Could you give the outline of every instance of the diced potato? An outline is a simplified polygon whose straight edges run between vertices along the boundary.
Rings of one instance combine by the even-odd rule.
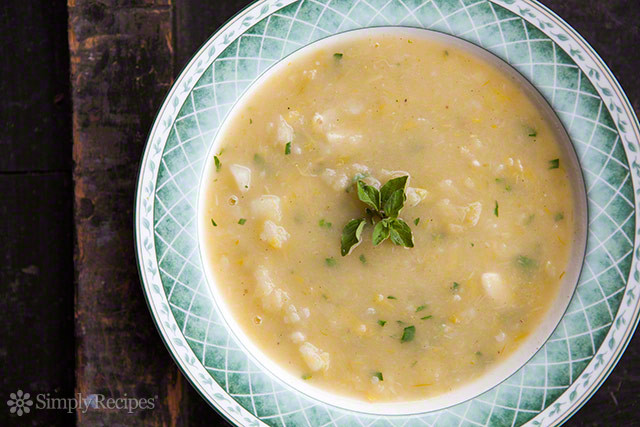
[[[260,235],[260,239],[266,242],[271,246],[275,248],[281,248],[284,242],[286,242],[291,235],[281,226],[279,226],[270,220],[266,220],[264,224],[262,233]]]
[[[283,305],[289,298],[287,293],[276,287],[271,278],[267,269],[263,267],[259,267],[256,271],[255,275],[256,281],[255,296],[261,299],[262,305],[265,310],[272,311],[277,311],[281,309]]]
[[[359,144],[363,139],[363,135],[358,133],[344,132],[340,133],[336,132],[327,133],[327,140],[331,143],[340,143]]]
[[[274,221],[281,221],[280,197],[273,195],[261,195],[258,199],[251,201],[251,209],[254,215],[255,215],[259,218],[263,218],[268,219]]]
[[[301,354],[303,359],[308,366],[312,371],[327,370],[329,366],[330,361],[330,357],[328,353],[323,351],[319,349],[309,342],[306,342],[300,346],[299,350]]]
[[[255,272],[256,284],[256,296],[262,297],[271,293],[275,289],[275,285],[272,280],[268,271],[265,267],[259,266]]]
[[[321,176],[323,180],[335,190],[338,191],[343,191],[348,186],[349,180],[347,176],[343,173],[337,173],[335,170],[327,168],[323,172]]]
[[[364,165],[357,163],[353,163],[352,166],[353,170],[357,173],[364,174],[369,172],[369,168],[365,165]]]
[[[284,322],[287,323],[296,323],[300,321],[300,316],[296,308],[293,304],[289,304],[285,309],[285,313]]]
[[[482,210],[482,206],[481,202],[472,202],[467,207],[467,212],[465,218],[464,223],[469,226],[476,226],[479,220]]]
[[[294,133],[293,129],[280,114],[279,121],[277,131],[277,141],[280,143],[285,144],[289,142],[293,141]]]
[[[413,207],[417,205],[426,198],[428,194],[427,190],[420,188],[408,187],[406,188],[407,204],[408,206]]]
[[[287,123],[292,123],[300,125],[304,125],[304,117],[299,111],[295,110],[291,110],[287,115]]]
[[[289,336],[294,343],[299,344],[305,341],[306,337],[305,336],[302,332],[298,331],[294,332]]]
[[[482,274],[481,279],[482,284],[485,291],[489,296],[497,302],[502,303],[508,302],[511,298],[511,292],[508,287],[504,282],[500,274],[498,273],[488,272]]]
[[[232,164],[229,168],[235,180],[237,185],[241,192],[246,192],[250,189],[251,177],[252,172],[250,168],[237,164]]]

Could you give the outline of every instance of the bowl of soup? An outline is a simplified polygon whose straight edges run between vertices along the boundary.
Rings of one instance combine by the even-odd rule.
[[[487,52],[453,37],[425,30],[384,27],[347,32],[313,43],[280,62],[261,77],[236,104],[215,138],[200,188],[199,222],[203,264],[215,301],[243,345],[277,375],[310,395],[358,410],[424,412],[462,402],[505,380],[539,349],[557,325],[573,293],[585,252],[586,196],[578,162],[565,131],[547,103],[523,77]],[[390,188],[398,192],[399,209],[393,208]]]
[[[179,364],[210,402],[237,424],[315,425],[384,422],[452,424],[513,425],[532,420],[549,424],[570,415],[588,395],[590,376],[595,387],[607,365],[599,352],[608,350],[611,363],[625,344],[611,325],[635,325],[637,312],[618,311],[631,274],[634,216],[632,169],[626,156],[635,147],[613,122],[606,104],[579,63],[522,16],[487,2],[503,35],[494,47],[488,23],[480,24],[480,2],[470,14],[474,31],[454,31],[456,13],[427,24],[404,25],[396,12],[381,7],[365,26],[348,12],[306,1],[287,6],[263,1],[223,30],[229,39],[207,44],[188,68],[192,74],[174,87],[143,161],[151,181],[139,185],[138,216],[152,215],[140,224],[139,246],[151,309],[172,352],[187,361]],[[321,12],[314,27],[301,35],[304,21],[312,11]],[[321,25],[331,13],[341,17],[345,27]],[[413,15],[442,13],[429,1]],[[513,22],[523,26],[525,42],[514,41]],[[283,40],[268,33],[289,22]]]

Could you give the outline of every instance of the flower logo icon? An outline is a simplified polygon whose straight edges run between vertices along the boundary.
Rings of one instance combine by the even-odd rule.
[[[10,400],[7,401],[7,405],[9,406],[11,414],[16,414],[21,417],[24,413],[29,413],[31,409],[29,407],[33,405],[33,401],[30,398],[30,393],[25,393],[21,390],[19,390],[15,393],[10,393]]]

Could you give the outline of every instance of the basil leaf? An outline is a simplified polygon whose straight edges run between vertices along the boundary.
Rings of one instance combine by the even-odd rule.
[[[380,191],[382,204],[384,205],[391,195],[398,190],[402,190],[404,194],[404,190],[408,179],[408,176],[404,176],[396,178],[390,180],[381,187]]]
[[[391,240],[394,244],[410,248],[414,246],[413,240],[413,236],[410,227],[401,219],[394,219],[390,225],[390,236]]]
[[[401,341],[402,343],[407,342],[409,342],[413,340],[415,335],[415,326],[412,325],[404,328],[402,338],[401,336]]]
[[[357,183],[357,190],[358,198],[363,202],[378,212],[380,209],[380,192],[375,187],[367,185],[367,184],[360,180]]]
[[[399,189],[392,193],[386,201],[383,208],[386,215],[392,218],[397,218],[399,212],[403,207],[406,197],[403,189]]]
[[[351,252],[355,247],[361,243],[362,239],[361,235],[365,224],[365,220],[361,218],[359,219],[354,219],[348,222],[343,229],[341,241],[341,255],[345,256]]]
[[[372,236],[372,240],[373,244],[377,246],[389,237],[390,233],[389,226],[387,220],[381,220],[375,225]]]

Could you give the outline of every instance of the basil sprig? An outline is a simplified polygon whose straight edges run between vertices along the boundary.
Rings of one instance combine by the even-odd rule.
[[[389,180],[380,190],[357,179],[356,186],[358,198],[367,206],[365,210],[367,217],[351,220],[344,227],[341,240],[341,255],[345,256],[352,252],[362,241],[362,233],[368,219],[374,227],[372,237],[373,245],[378,245],[389,238],[394,244],[410,248],[414,246],[412,232],[408,224],[398,216],[406,200],[405,188],[409,176],[403,176]]]

